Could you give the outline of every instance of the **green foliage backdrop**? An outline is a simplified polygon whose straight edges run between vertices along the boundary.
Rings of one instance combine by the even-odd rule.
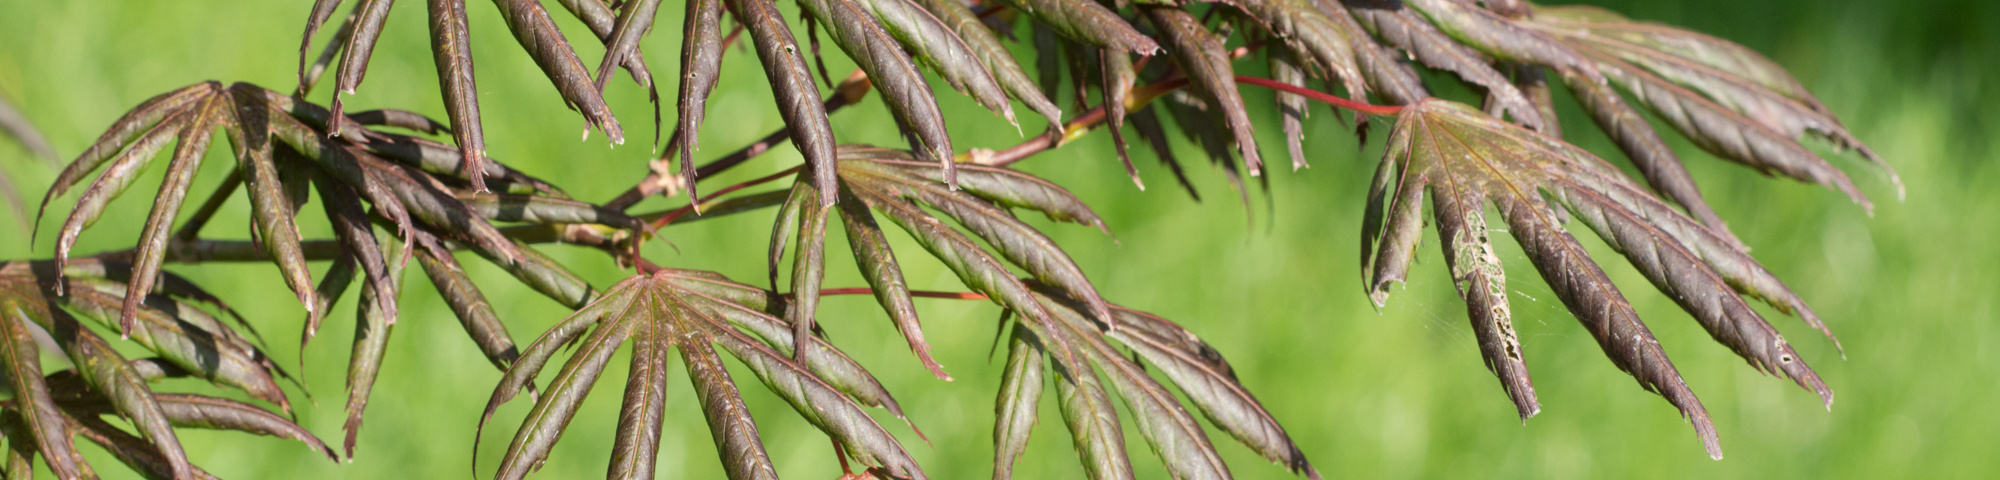
[[[1379,312],[1370,306],[1355,274],[1353,232],[1382,136],[1361,149],[1325,115],[1308,122],[1307,146],[1321,152],[1310,170],[1271,177],[1272,193],[1246,212],[1217,175],[1192,175],[1208,201],[1197,204],[1172,188],[1167,173],[1140,162],[1151,191],[1137,192],[1119,170],[1108,135],[1094,135],[1023,164],[1024,169],[1066,185],[1097,209],[1117,237],[1033,219],[1070,252],[1108,299],[1175,318],[1219,349],[1328,478],[1502,477],[1511,478],[1965,478],[1991,474],[2000,418],[1988,405],[2000,391],[2000,327],[1995,310],[2000,284],[2000,150],[1995,150],[2000,123],[1982,114],[2000,106],[2000,8],[1986,2],[1751,1],[1692,0],[1675,2],[1598,2],[1635,18],[1673,23],[1743,43],[1787,67],[1899,171],[1910,192],[1901,203],[1881,179],[1856,168],[1856,181],[1879,201],[1873,219],[1829,190],[1765,178],[1715,160],[1670,134],[1709,200],[1762,261],[1812,303],[1845,343],[1847,359],[1796,320],[1773,320],[1839,395],[1830,414],[1814,397],[1747,367],[1621,261],[1604,262],[1715,416],[1729,458],[1710,462],[1667,403],[1630,385],[1540,281],[1516,281],[1516,318],[1545,411],[1523,426],[1484,368],[1435,249],[1423,248],[1410,285]],[[299,25],[310,2],[78,2],[0,2],[0,91],[41,127],[59,153],[72,156],[118,114],[151,95],[204,79],[292,85]],[[444,478],[467,475],[477,415],[497,377],[434,295],[410,294],[353,463],[334,466],[296,443],[203,431],[182,432],[191,460],[224,478]],[[920,302],[938,359],[959,381],[939,383],[915,361],[869,298],[828,297],[819,314],[830,335],[894,391],[931,443],[900,433],[918,460],[937,478],[982,478],[991,468],[991,409],[1000,366],[986,358],[997,308],[984,302]],[[619,149],[575,141],[583,126],[485,7],[470,9],[490,151],[511,165],[565,186],[579,199],[605,199],[619,193],[648,157],[644,91],[613,81],[608,99],[633,140]],[[443,117],[419,7],[396,8],[353,109],[396,106]],[[743,279],[759,278],[768,213],[672,227],[647,256]],[[732,54],[711,106],[701,159],[744,145],[781,125],[752,56]],[[290,338],[304,313],[266,263],[171,267],[235,303],[276,339]],[[831,479],[839,470],[824,438],[772,395],[747,394],[781,476]],[[667,478],[718,478],[721,470],[691,393],[677,380],[670,386],[659,472]],[[595,394],[537,479],[600,476],[612,440],[617,394]],[[301,401],[301,423],[326,438],[338,437],[344,342],[323,340],[302,353],[317,405]],[[522,341],[568,311],[508,279],[480,284]],[[965,97],[946,95],[941,101],[959,148],[1012,146],[1021,137]],[[1032,479],[1081,476],[1058,421],[1045,417],[1018,472]],[[130,246],[146,212],[144,194],[121,199],[76,248],[83,253]],[[834,128],[844,141],[896,144],[894,125],[878,106],[835,113]],[[0,165],[31,199],[45,187],[56,169],[1,140]],[[623,276],[602,253],[552,247],[545,250],[597,285]],[[47,257],[49,234],[33,249],[12,213],[1,213],[0,258]],[[958,289],[958,281],[933,261],[914,255],[904,262],[915,288]],[[1243,478],[1293,478],[1234,444],[1218,447]],[[674,70],[675,34],[646,40],[656,72]],[[1571,141],[1618,159],[1608,141],[1593,129],[1571,128]],[[1275,119],[1264,91],[1245,91],[1259,123]],[[242,225],[249,207],[239,196],[215,225]],[[828,287],[862,285],[852,268],[829,268]],[[326,332],[348,332],[350,297],[328,321]],[[506,441],[488,436],[481,472],[490,472]],[[211,162],[192,191],[211,190],[226,162]],[[496,425],[513,426],[528,407],[519,401],[502,409]],[[300,357],[291,341],[270,344],[282,363]],[[1142,478],[1164,478],[1158,462],[1134,461]],[[788,145],[761,162],[799,162]],[[493,266],[468,261],[476,279],[500,274]],[[1504,261],[1525,266],[1511,241],[1502,241]],[[679,25],[678,9],[663,9],[660,25]],[[1561,103],[1570,124],[1585,122],[1572,103]],[[1277,152],[1277,128],[1266,128],[1262,144]],[[592,42],[577,42],[584,59],[602,54]],[[830,71],[847,71],[846,59],[829,54]],[[622,378],[625,362],[614,361],[608,378]],[[583,31],[573,20],[557,16],[565,31]],[[1599,259],[1612,252],[1586,237]],[[86,447],[94,464],[113,461]],[[133,473],[105,467],[107,479]],[[899,250],[917,247],[896,234]]]

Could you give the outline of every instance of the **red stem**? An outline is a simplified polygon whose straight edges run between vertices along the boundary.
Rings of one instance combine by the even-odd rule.
[[[1317,91],[1269,79],[1257,77],[1239,75],[1234,77],[1236,83],[1254,85],[1304,96],[1311,99],[1349,110],[1374,115],[1390,116],[1397,115],[1403,110],[1404,106],[1394,105],[1375,105],[1348,99]]]
[[[725,37],[723,45],[725,50],[731,46],[738,38],[745,28],[740,24],[733,28],[729,34]]]
[[[914,297],[969,300],[983,300],[989,298],[982,294],[970,292],[948,292],[913,290],[909,293]],[[847,288],[821,289],[820,296],[839,295],[846,295],[873,294],[873,289],[862,287]]]
[[[1059,145],[1068,133],[1091,128],[1105,121],[1106,109],[1100,104],[1070,120],[1061,131],[1051,131],[1035,137],[1007,149],[996,151],[983,158],[975,159],[980,164],[991,166],[1007,166]],[[1338,107],[1366,114],[1390,116],[1399,114],[1405,107],[1368,104],[1264,78],[1238,75],[1234,77],[1235,82],[1269,88],[1299,95]],[[1176,77],[1154,83],[1133,87],[1132,97],[1147,100],[1190,85],[1187,77]]]
[[[982,163],[995,166],[1006,166],[1056,146],[1067,132],[1091,127],[1104,121],[1107,114],[1102,104],[1072,119],[1061,132],[1051,131],[1010,148],[996,152]],[[1239,75],[1233,77],[1237,83],[1258,86],[1298,95],[1337,107],[1366,114],[1386,116],[1398,115],[1406,107],[1398,105],[1376,105],[1344,98],[1298,86],[1259,77]],[[751,186],[765,183],[797,173],[805,165],[800,165],[769,175],[727,187],[706,196],[714,199]],[[1136,87],[1137,94],[1151,98],[1184,87],[1190,82],[1186,77],[1178,77],[1148,85]],[[695,209],[698,203],[691,203],[649,223],[653,229],[662,228]],[[969,293],[912,291],[913,296],[935,298],[968,299],[986,299],[983,294]],[[873,293],[865,288],[823,290],[822,295],[858,294]],[[640,264],[643,272],[648,264]]]
[[[632,255],[634,266],[637,273],[644,275],[650,275],[664,269],[655,264],[638,255]]]
[[[795,174],[801,170],[805,164],[801,164],[776,173],[727,187],[704,196],[708,198],[718,198],[741,189],[769,182]],[[694,211],[696,204],[691,202],[690,204],[675,210],[653,221],[650,226],[655,229],[663,228],[685,214]]]

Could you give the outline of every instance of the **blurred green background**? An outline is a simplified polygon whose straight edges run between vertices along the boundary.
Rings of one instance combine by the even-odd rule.
[[[1709,199],[1762,260],[1818,309],[1844,341],[1846,358],[1801,322],[1764,310],[1839,395],[1830,413],[1811,394],[1749,368],[1597,241],[1585,237],[1649,323],[1719,425],[1727,459],[1712,462],[1671,407],[1618,372],[1506,241],[1518,326],[1545,410],[1523,426],[1480,358],[1437,252],[1428,241],[1410,283],[1379,312],[1365,301],[1356,267],[1358,213],[1383,130],[1364,148],[1322,109],[1309,123],[1312,169],[1276,174],[1248,212],[1191,145],[1179,144],[1206,201],[1191,202],[1149,158],[1138,158],[1150,191],[1137,191],[1123,176],[1102,133],[1025,162],[1023,168],[1068,186],[1100,211],[1116,236],[1033,218],[1070,251],[1109,300],[1175,318],[1217,347],[1328,478],[1795,478],[1973,477],[1999,470],[2000,328],[1995,321],[2000,239],[2000,124],[1984,114],[2000,108],[2000,7],[1981,1],[1690,1],[1601,3],[1637,18],[1675,23],[1738,41],[1784,64],[1896,168],[1909,188],[1906,200],[1852,157],[1836,158],[1878,202],[1872,218],[1834,192],[1773,179],[1721,162],[1673,137]],[[36,2],[0,1],[0,91],[40,126],[63,155],[74,155],[120,113],[153,94],[207,78],[291,89],[307,1]],[[476,418],[499,374],[485,362],[419,274],[411,274],[403,312],[352,463],[332,464],[294,443],[239,434],[187,431],[183,435],[194,462],[225,478],[448,478],[468,475]],[[990,473],[992,405],[1001,367],[986,358],[999,310],[988,303],[932,300],[920,304],[928,334],[955,383],[940,382],[921,369],[870,299],[852,296],[827,300],[820,315],[834,341],[874,370],[929,437],[928,445],[884,417],[934,478],[980,478]],[[488,6],[470,7],[486,130],[494,156],[592,201],[608,200],[642,172],[651,127],[643,92],[621,76],[609,94],[631,142],[607,149],[600,135],[578,144],[582,119],[568,111]],[[394,106],[442,116],[421,4],[398,5],[351,110]],[[769,211],[672,228],[646,254],[662,265],[713,270],[760,284]],[[293,365],[302,312],[268,263],[169,267],[220,293],[260,324],[282,364]],[[731,51],[698,156],[713,159],[780,125],[751,51]],[[839,470],[824,437],[750,380],[745,390],[778,471],[788,478],[834,478]],[[624,377],[622,359],[614,364],[537,479],[602,476]],[[301,424],[338,443],[352,292],[302,356],[313,401],[301,402]],[[684,381],[673,380],[659,464],[663,478],[718,478],[722,474],[706,427]],[[566,312],[483,262],[467,261],[520,343],[528,341]],[[1021,478],[1076,478],[1082,475],[1053,405],[1046,398],[1035,440],[1020,469]],[[157,167],[80,242],[80,253],[128,247],[160,173]],[[999,148],[1019,141],[1016,130],[958,94],[942,99],[960,147]],[[836,114],[834,126],[845,142],[899,143],[878,101]],[[31,203],[56,170],[0,139],[0,165]],[[657,75],[674,78],[681,8],[669,5],[645,48]],[[905,265],[918,288],[961,290],[955,278],[897,234]],[[570,247],[543,248],[601,287],[623,275],[603,254]],[[482,446],[478,471],[488,476],[528,404],[505,406]],[[1239,477],[1291,478],[1212,430]],[[0,232],[0,258],[47,257],[50,237],[30,246],[27,231]],[[1250,95],[1269,158],[1283,155],[1267,91]],[[240,194],[206,236],[244,239],[247,204]],[[717,181],[750,178],[799,161],[788,145]],[[1615,154],[1570,103],[1564,104],[1572,142]],[[846,255],[831,255],[829,286],[861,286]],[[1138,436],[1127,439],[1144,479],[1166,476]],[[225,173],[223,155],[214,153],[193,191],[208,193]],[[132,475],[93,448],[92,461],[113,479]],[[583,41],[578,52],[593,67],[602,48]],[[316,219],[303,225],[310,237],[327,235]],[[829,53],[836,76],[850,67]],[[677,205],[652,199],[640,211]],[[581,25],[559,18],[574,39]]]

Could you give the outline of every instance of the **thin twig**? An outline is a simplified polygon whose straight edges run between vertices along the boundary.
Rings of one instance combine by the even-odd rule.
[[[796,174],[805,166],[801,164],[776,173],[727,187],[714,193],[710,197],[719,197],[752,186],[765,183]],[[674,210],[648,223],[652,228],[657,229],[674,222],[688,213],[696,209],[697,204],[692,203],[688,205]]]
[[[1391,116],[1398,115],[1406,107],[1399,105],[1376,105],[1340,97],[1322,92],[1265,78],[1239,75],[1233,77],[1238,84],[1246,84],[1268,88],[1302,96],[1338,107],[1361,113],[1380,116]]]
[[[982,300],[989,299],[986,295],[974,292],[953,292],[912,290],[908,293],[913,297],[966,300]],[[852,287],[850,288],[841,288],[823,289],[819,292],[821,296],[839,295],[872,295],[875,291],[866,287]],[[788,298],[792,294],[786,294]]]
[[[1066,124],[1061,132],[1052,131],[1039,135],[1007,149],[996,151],[974,151],[961,156],[959,160],[989,166],[1007,166],[1080,137],[1106,120],[1105,107],[1099,104]],[[1365,114],[1387,116],[1399,114],[1404,107],[1369,104],[1264,78],[1238,75],[1233,78],[1237,83],[1264,87],[1304,96],[1309,99]],[[1151,84],[1133,87],[1126,106],[1128,111],[1135,111],[1145,107],[1160,96],[1185,87],[1190,83],[1185,77],[1176,77]]]
[[[697,179],[706,179],[730,169],[766,152],[790,138],[790,128],[780,128],[761,139],[729,154],[700,166],[695,173]],[[669,179],[662,176],[663,168],[653,168],[637,184],[605,204],[606,208],[622,211],[649,197],[667,192],[670,184],[678,184],[677,179]],[[860,70],[856,70],[839,85],[823,102],[826,112],[830,114],[859,101],[872,89],[872,84]],[[679,143],[684,136],[677,128],[667,147],[654,162],[660,165],[670,162],[679,151]]]
[[[217,188],[188,220],[184,222],[180,230],[172,238],[185,241],[196,239],[204,226],[232,195],[242,182],[242,175],[240,170],[232,169],[230,173]]]

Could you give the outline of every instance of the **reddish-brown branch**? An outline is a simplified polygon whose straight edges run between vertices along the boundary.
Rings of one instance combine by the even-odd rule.
[[[993,166],[1010,165],[1057,146],[1084,133],[1106,121],[1107,112],[1101,104],[1068,121],[1061,130],[1051,130],[1009,148],[997,151],[976,151],[963,157],[974,163]],[[1370,104],[1264,78],[1238,75],[1233,78],[1237,83],[1258,86],[1295,94],[1337,107],[1372,115],[1398,115],[1404,107]],[[740,164],[788,138],[788,130],[781,129],[760,141],[697,169],[697,174],[704,178]],[[1141,107],[1163,95],[1187,86],[1190,82],[1184,76],[1132,88],[1129,107]],[[849,78],[825,103],[829,111],[851,104],[868,89],[866,77],[857,74]],[[658,192],[652,185],[658,183],[656,172],[606,206],[621,209]],[[704,197],[717,198],[742,189],[796,174],[801,165],[777,173],[721,189]],[[649,222],[652,229],[659,229],[694,211],[698,203],[691,203]],[[935,298],[984,299],[983,295],[967,293],[931,292],[913,292],[913,295]],[[821,292],[826,295],[870,293],[869,289],[838,289]],[[648,264],[640,263],[642,274]],[[670,144],[669,155],[675,149]]]
[[[738,23],[725,38],[723,43],[723,47],[725,51],[737,40],[739,36],[744,30],[744,26]]]
[[[640,256],[634,254],[633,259],[636,272],[642,275],[651,275],[664,269]]]
[[[1101,104],[1078,116],[1066,124],[1061,132],[1052,131],[1039,135],[1007,149],[968,155],[973,163],[992,166],[1007,166],[1057,146],[1106,121],[1106,111]],[[1239,83],[1264,87],[1296,94],[1341,108],[1372,115],[1398,115],[1404,107],[1376,105],[1356,101],[1264,78],[1238,75],[1233,78]],[[1135,110],[1161,96],[1187,86],[1190,81],[1184,77],[1178,77],[1132,88],[1128,109]]]
[[[1300,95],[1318,101],[1349,110],[1372,115],[1387,116],[1397,115],[1403,110],[1404,106],[1394,105],[1376,105],[1344,98],[1318,91],[1269,79],[1257,77],[1239,75],[1234,77],[1236,83],[1253,85]]]
[[[989,297],[979,293],[967,292],[950,292],[913,290],[909,293],[914,297],[966,300],[984,300]],[[865,294],[872,295],[874,290],[864,287],[855,287],[853,288],[845,288],[823,289],[819,292],[821,296],[841,295],[858,295]]]
[[[695,173],[697,179],[705,179],[739,165],[774,148],[790,138],[790,128],[779,128],[756,142],[700,166]],[[666,182],[661,170],[656,169],[649,172],[636,184],[603,206],[620,211],[627,209],[648,197],[668,191],[669,184],[677,184],[678,180]],[[872,89],[872,84],[862,71],[856,70],[839,85],[823,102],[824,110],[829,114],[856,103]],[[668,162],[679,152],[679,143],[683,140],[681,132],[677,126],[666,148],[654,162]]]
[[[754,179],[727,187],[707,196],[709,198],[718,198],[741,189],[765,183],[793,175],[800,171],[805,165],[801,164],[764,177]],[[680,217],[695,210],[697,204],[691,203],[689,205],[679,208],[649,223],[650,228],[658,229],[672,223]]]

